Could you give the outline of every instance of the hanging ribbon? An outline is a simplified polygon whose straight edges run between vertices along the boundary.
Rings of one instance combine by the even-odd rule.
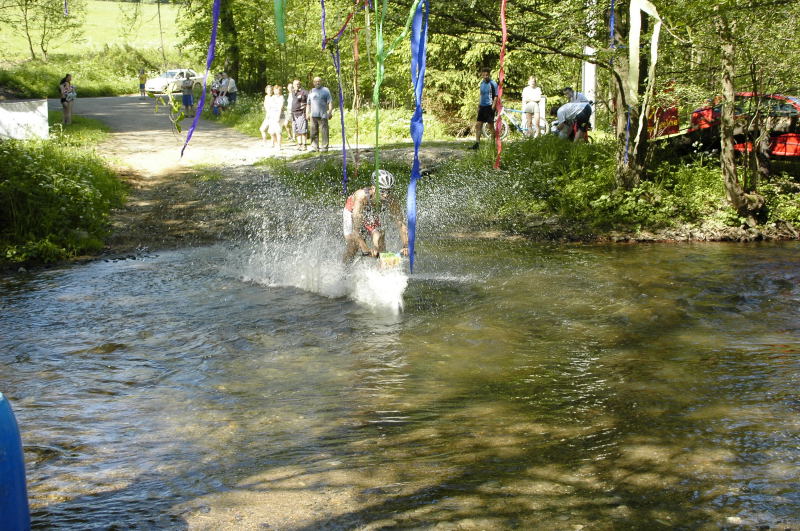
[[[429,8],[428,0],[423,0],[419,3],[413,19],[411,37],[411,77],[415,98],[415,111],[411,120],[410,133],[414,143],[414,156],[407,196],[407,215],[409,264],[411,273],[413,273],[415,254],[415,238],[417,214],[416,199],[416,189],[420,174],[419,150],[424,130],[424,125],[422,117],[422,94],[423,90],[426,64],[426,48]]]
[[[212,28],[210,41],[207,54],[206,69],[203,81],[203,87],[192,124],[188,131],[186,140],[181,150],[181,157],[182,157],[195,129],[196,129],[202,110],[204,106],[207,89],[207,80],[211,67],[214,58],[218,24],[220,12],[220,6],[221,0],[214,0],[212,12]]]
[[[344,111],[344,101],[341,72],[341,61],[340,52],[338,44],[355,13],[355,11],[362,0],[356,0],[353,10],[347,16],[343,25],[332,40],[333,44],[330,51],[332,59],[337,75],[337,80],[342,138],[342,157],[343,161],[342,168],[343,175],[342,182],[342,190],[343,196],[347,197],[347,161],[346,138]],[[326,12],[324,0],[320,0],[321,4],[322,42],[321,46],[323,50],[327,48],[329,40],[326,35],[325,24],[326,26]],[[364,0],[365,6],[368,0]]]
[[[277,38],[277,42],[282,45],[286,45],[285,20],[285,0],[274,0],[273,4]]]
[[[497,103],[495,111],[497,116],[495,124],[495,138],[497,153],[494,165],[494,169],[499,169],[502,149],[502,140],[501,136],[502,126],[502,97],[504,85],[504,62],[506,49],[507,39],[506,10],[506,4],[507,0],[501,0],[501,8],[500,13],[502,32],[502,40],[499,64],[498,88]]]
[[[336,70],[339,102],[342,143],[342,170],[343,174],[342,183],[342,190],[343,196],[347,197],[347,184],[348,180],[347,173],[347,161],[346,138],[345,128],[344,107],[344,100],[342,86],[340,53],[337,41],[330,52]]]
[[[641,11],[657,20],[651,37],[650,50],[650,62],[648,74],[649,83],[654,79],[656,63],[658,58],[658,43],[662,22],[654,5],[646,0],[632,0],[630,4],[629,62],[628,93],[628,104],[633,105],[638,104],[639,64],[641,21]]]
[[[379,125],[380,89],[385,73],[384,63],[386,59],[405,38],[408,34],[414,17],[419,5],[422,0],[415,0],[411,7],[406,23],[401,33],[388,47],[384,48],[383,25],[387,8],[387,0],[383,0],[381,11],[376,24],[376,70],[375,83],[373,91],[373,103],[375,107],[375,145],[374,149],[375,157],[375,170],[379,170]],[[375,175],[376,187],[380,188]],[[379,201],[379,194],[376,194],[376,202]]]

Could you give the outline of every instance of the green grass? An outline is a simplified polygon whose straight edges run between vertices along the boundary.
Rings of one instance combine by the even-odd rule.
[[[82,117],[76,117],[72,126],[60,127],[61,113],[50,113],[51,139],[26,141],[8,140],[0,143],[0,266],[23,263],[51,263],[80,254],[99,250],[103,244],[102,239],[107,231],[110,208],[123,205],[125,188],[115,174],[94,152],[94,146],[106,137],[105,127],[97,121]]]
[[[263,103],[263,95],[240,95],[235,106],[224,110],[220,116],[215,116],[207,109],[203,114],[204,118],[226,124],[247,135],[260,138],[259,127],[264,118]],[[381,109],[379,117],[380,144],[411,142],[410,131],[410,121],[413,111],[405,109]],[[359,145],[375,145],[375,108],[363,108],[357,114],[345,108],[345,126],[348,142],[355,145],[357,131]],[[432,114],[424,114],[424,141],[453,140],[452,136],[447,133],[445,125]],[[331,148],[335,149],[341,146],[341,118],[337,107],[329,121]]]
[[[84,27],[84,37],[82,41],[76,40],[54,41],[50,52],[64,55],[81,56],[89,52],[98,52],[109,46],[127,46],[144,49],[156,49],[161,46],[156,3],[142,3],[89,0],[87,4],[87,15]],[[27,42],[24,36],[12,30],[8,25],[0,24],[0,58],[6,61],[16,61],[30,59]],[[179,11],[178,4],[161,4],[161,20],[165,46],[168,51],[174,51],[178,42],[176,21]],[[140,9],[137,19],[132,18],[137,7]]]
[[[651,170],[650,178],[629,192],[616,187],[615,177],[617,147],[613,140],[597,140],[592,144],[573,144],[548,135],[539,139],[510,142],[504,145],[501,170],[491,169],[495,154],[488,142],[484,142],[480,150],[460,161],[448,164],[425,180],[419,190],[422,205],[429,198],[447,198],[446,202],[459,205],[457,211],[449,214],[460,228],[498,228],[511,232],[546,238],[590,239],[615,230],[626,232],[665,229],[681,224],[691,225],[713,220],[737,226],[741,222],[726,202],[718,160],[706,158],[663,161]],[[339,201],[341,186],[341,160],[329,159],[309,171],[295,171],[284,162],[271,160],[263,163],[274,175],[306,196],[320,197],[329,202]],[[787,174],[779,174],[760,187],[767,201],[767,222],[783,221],[800,224],[800,184]],[[350,170],[350,189],[366,185],[373,161],[369,158],[357,179]],[[401,190],[407,182],[409,169],[406,165],[386,162],[386,167],[400,179]]]

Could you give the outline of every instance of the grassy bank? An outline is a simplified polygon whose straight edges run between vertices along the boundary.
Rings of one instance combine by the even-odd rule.
[[[457,162],[442,165],[440,170],[423,178],[418,190],[420,208],[446,198],[446,202],[454,206],[443,219],[455,229],[497,229],[539,238],[594,240],[616,233],[637,234],[645,232],[660,233],[678,227],[687,234],[696,228],[717,233],[724,239],[726,228],[739,228],[744,223],[728,205],[724,193],[718,160],[707,156],[662,162],[650,172],[650,178],[631,191],[619,190],[615,184],[616,146],[611,140],[592,144],[573,144],[551,136],[509,143],[504,146],[501,170],[493,170],[494,151],[486,141],[480,150]],[[800,226],[800,183],[784,171],[759,187],[767,202],[763,226],[786,224]],[[292,171],[290,163],[268,162],[271,172],[306,195],[322,195],[333,201],[341,185],[341,161],[330,159],[312,171]],[[407,184],[408,166],[386,168],[395,171],[402,185]]]
[[[162,35],[159,31],[158,7],[155,3],[143,2],[122,2],[94,0],[87,0],[86,5],[86,17],[83,27],[83,37],[79,39],[57,37],[53,40],[50,52],[78,57],[88,53],[100,52],[108,46],[130,47],[140,49],[160,49]],[[27,41],[24,34],[4,23],[0,23],[0,61],[18,61],[31,59]],[[175,4],[160,4],[161,24],[165,48],[168,52],[176,49],[178,31],[176,21],[179,14],[179,6]],[[34,38],[34,51],[38,52]]]
[[[58,83],[67,73],[71,73],[80,97],[109,96],[138,93],[138,73],[141,68],[151,77],[168,67],[187,66],[185,58],[177,49],[178,33],[176,24],[179,8],[172,4],[161,4],[161,27],[159,31],[157,4],[88,0],[82,39],[57,38],[51,44],[47,60],[43,59],[34,39],[35,60],[31,56],[24,35],[7,24],[0,24],[0,86],[15,96],[29,98],[58,97]],[[165,53],[161,53],[162,43]]]
[[[106,235],[110,208],[123,205],[124,188],[113,171],[94,153],[93,147],[106,137],[105,128],[97,121],[75,116],[73,125],[61,130],[61,113],[55,112],[50,115],[52,139],[24,141],[10,140],[0,142],[0,265],[7,267],[14,264],[27,263],[52,263],[84,253],[96,251],[102,248],[102,239]]]
[[[111,46],[99,51],[87,52],[79,55],[61,54],[52,54],[46,62],[40,60],[19,62],[0,71],[0,86],[7,88],[18,96],[28,98],[59,97],[58,83],[67,72],[71,74],[79,97],[111,96],[138,93],[138,72],[141,67],[151,76],[161,71],[163,62],[160,52],[154,49],[135,49],[128,46]],[[168,65],[179,65],[179,57],[174,53],[168,57]]]

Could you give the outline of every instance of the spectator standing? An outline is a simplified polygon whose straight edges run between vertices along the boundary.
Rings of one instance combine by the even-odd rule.
[[[273,92],[268,113],[268,131],[271,137],[273,149],[277,145],[279,152],[282,147],[282,125],[281,121],[284,116],[284,99],[281,93],[282,89],[281,85],[276,84],[273,88]]]
[[[145,99],[146,97],[145,86],[147,79],[144,69],[139,69],[139,87],[140,99]]]
[[[230,105],[235,104],[237,97],[238,89],[236,85],[235,80],[227,75],[228,74],[222,71],[221,92],[220,96],[226,96]]]
[[[293,109],[294,103],[294,86],[292,82],[287,85],[287,102],[286,109],[284,117],[284,125],[287,130],[287,138],[294,142],[295,140],[292,116]]]
[[[324,86],[320,77],[316,77],[312,80],[314,86],[309,93],[308,98],[308,106],[307,117],[310,118],[310,136],[312,151],[322,151],[327,152],[329,147],[329,126],[328,121],[332,115],[333,106],[331,93],[328,88]]]
[[[259,128],[261,134],[262,140],[262,144],[266,143],[266,139],[269,122],[270,112],[270,106],[272,102],[273,85],[267,85],[264,90],[265,94],[263,102],[264,118]]]
[[[487,67],[481,70],[482,80],[479,87],[480,93],[478,112],[475,128],[476,141],[471,147],[471,149],[478,149],[484,123],[493,124],[494,120],[497,99],[498,87],[497,83],[490,78],[490,71]],[[496,135],[492,126],[492,139]]]
[[[216,115],[220,115],[220,108],[218,100],[221,90],[222,73],[217,73],[211,85],[211,90],[212,98],[211,102],[212,106],[212,114]]]
[[[302,88],[300,80],[296,79],[293,81],[294,93],[294,100],[292,110],[292,115],[296,142],[300,151],[305,151],[308,132],[307,113],[308,92]]]
[[[182,100],[184,111],[184,115],[187,117],[193,117],[195,113],[193,97],[193,90],[194,82],[191,78],[188,73],[185,73],[183,81],[181,82]]]
[[[540,136],[541,132],[541,124],[540,126],[541,117],[544,113],[542,102],[543,98],[541,89],[537,84],[534,76],[530,76],[528,80],[528,85],[523,89],[522,96],[523,111],[525,120],[525,126],[527,130],[527,135],[534,138]]]
[[[69,125],[72,123],[72,107],[77,96],[75,88],[71,83],[72,79],[71,74],[66,74],[59,84],[59,88],[61,97],[60,100],[63,110],[63,125]]]

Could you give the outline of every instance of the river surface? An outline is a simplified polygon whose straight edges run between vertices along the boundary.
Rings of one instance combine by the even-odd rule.
[[[245,246],[223,245],[158,253],[134,260],[104,261],[0,278],[0,389],[11,401],[23,434],[34,528],[45,529],[674,529],[800,528],[800,248],[799,244],[551,245],[512,241],[421,241],[416,269],[402,295],[402,311],[361,299],[329,282],[308,281],[308,271],[276,272],[265,255]]]

